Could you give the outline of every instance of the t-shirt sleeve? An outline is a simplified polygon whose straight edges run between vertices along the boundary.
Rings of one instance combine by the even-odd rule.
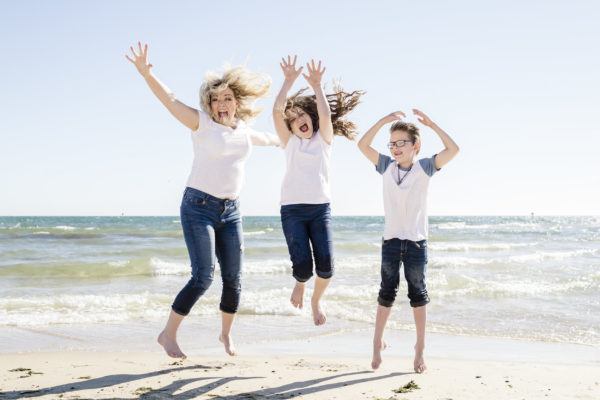
[[[211,118],[206,112],[202,110],[198,110],[199,116],[199,124],[198,129],[191,131],[194,132],[198,132],[208,128],[212,122],[213,122]]]
[[[279,137],[271,133],[267,132],[257,131],[253,129],[249,129],[249,133],[252,144],[258,146],[279,146],[280,142]]]
[[[429,158],[424,158],[419,160],[419,162],[422,168],[430,178],[436,172],[440,170],[435,167],[435,158],[437,154]]]
[[[393,161],[390,157],[379,153],[379,157],[377,165],[376,166],[376,171],[383,175],[387,168]]]

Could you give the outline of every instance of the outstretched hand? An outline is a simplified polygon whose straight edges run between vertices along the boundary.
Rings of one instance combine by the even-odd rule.
[[[406,115],[401,111],[395,111],[382,118],[381,121],[385,124],[393,122],[399,120],[406,117]]]
[[[421,111],[417,109],[413,109],[413,113],[417,116],[418,121],[426,126],[431,127],[434,125],[434,122],[425,114]]]
[[[303,67],[296,68],[297,55],[294,55],[293,61],[288,54],[287,59],[282,58],[280,66],[284,75],[285,79],[291,81],[295,81],[302,71]]]
[[[133,63],[140,74],[145,77],[150,73],[150,69],[154,66],[148,63],[148,45],[145,43],[143,49],[140,42],[138,42],[138,51],[134,50],[133,46],[130,46],[131,54],[133,58],[126,54],[125,57],[132,63]]]
[[[322,65],[321,61],[318,61],[318,65],[315,67],[315,61],[311,59],[311,63],[307,63],[308,75],[302,74],[312,88],[319,87],[321,84],[321,80],[325,72],[326,68],[320,66]]]

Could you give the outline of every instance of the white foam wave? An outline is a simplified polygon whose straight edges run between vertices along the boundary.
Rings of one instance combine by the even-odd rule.
[[[121,260],[119,261],[112,261],[107,264],[114,267],[123,267],[127,266],[130,262],[129,260]]]
[[[566,259],[587,255],[594,255],[599,251],[596,249],[578,249],[580,250],[557,252],[538,252],[531,254],[527,254],[508,257],[509,262],[522,263],[540,262],[547,259],[561,260]]]
[[[85,295],[75,294],[48,296],[7,297],[0,299],[0,325],[39,326],[54,324],[113,322],[120,322],[129,320],[133,318],[145,318],[150,311],[158,309],[164,310],[172,300],[170,296],[150,294],[149,292],[134,294]]]
[[[440,242],[429,242],[428,246],[430,249],[438,251],[460,251],[467,252],[472,251],[495,250],[509,250],[513,248],[532,247],[538,245],[538,242],[522,243],[462,243]]]
[[[187,263],[167,261],[154,257],[150,258],[150,264],[154,271],[154,275],[184,275],[190,273],[190,267]]]
[[[447,222],[449,223],[444,223],[432,225],[432,227],[439,229],[450,230],[458,229],[462,229],[466,227],[466,223],[464,222]]]
[[[495,260],[490,258],[463,257],[457,256],[458,257],[449,256],[438,256],[429,259],[429,265],[435,267],[454,267],[476,265],[488,265],[495,262]]]
[[[246,291],[242,291],[239,313],[253,315],[297,315],[301,314],[301,311],[291,306],[289,299],[291,288],[285,288],[266,290],[256,292]]]
[[[503,222],[495,224],[479,224],[469,225],[465,222],[449,222],[445,223],[433,224],[430,227],[445,230],[461,230],[459,229],[468,230],[505,230],[514,229],[518,231],[524,228],[533,229],[542,229],[541,225],[535,222]],[[549,229],[557,228],[555,227],[550,227]]]
[[[66,225],[58,225],[60,226],[55,226],[54,229],[69,231],[77,229],[75,227]]]
[[[594,283],[593,276],[584,277],[565,281],[544,282],[539,280],[530,282],[519,280],[492,280],[477,278],[461,274],[438,274],[431,276],[427,280],[430,291],[440,298],[449,297],[461,297],[468,296],[474,299],[502,297],[508,298],[512,298],[516,296],[524,297],[538,297],[544,295],[554,295],[598,287],[598,282]]]
[[[263,230],[258,230],[260,231],[243,232],[243,236],[254,236],[266,234],[267,233]]]
[[[287,273],[291,272],[291,263],[283,258],[280,260],[248,261],[244,261],[243,273],[244,275],[248,274],[253,275],[263,275],[280,274]]]

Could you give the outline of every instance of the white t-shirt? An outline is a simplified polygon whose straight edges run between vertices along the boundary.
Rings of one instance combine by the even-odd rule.
[[[383,175],[383,188],[384,210],[385,215],[384,240],[395,238],[403,240],[420,241],[428,238],[427,196],[430,177],[437,171],[435,167],[435,157],[421,159],[414,163],[409,171],[403,169],[389,156],[380,154],[376,170]],[[397,183],[401,178],[401,184]]]
[[[304,139],[292,134],[284,150],[286,158],[286,170],[281,189],[281,205],[298,204],[318,204],[329,203],[331,199],[329,177],[331,150],[332,145],[325,142],[318,130],[308,139]]]
[[[234,199],[238,197],[244,182],[244,166],[252,148],[252,136],[261,134],[248,127],[244,121],[239,120],[235,129],[217,123],[206,113],[199,110],[199,129],[191,132],[194,152],[194,159],[192,169],[188,179],[187,186],[197,189],[221,199]]]

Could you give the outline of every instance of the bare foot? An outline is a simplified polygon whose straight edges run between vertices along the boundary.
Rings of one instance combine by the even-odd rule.
[[[327,319],[326,315],[323,311],[320,306],[320,302],[318,301],[311,300],[312,311],[314,323],[317,326],[324,325]]]
[[[291,304],[296,308],[302,309],[303,307],[303,299],[305,287],[305,284],[301,282],[296,282],[295,286],[292,293],[290,300]]]
[[[385,350],[387,347],[386,343],[383,339],[380,341],[375,340],[374,342],[373,353],[373,357],[372,361],[371,366],[374,370],[378,369],[382,362],[381,353],[381,351]]]
[[[424,360],[423,353],[423,349],[418,350],[416,346],[415,347],[415,348],[414,371],[420,374],[424,372],[427,368],[427,367]]]
[[[175,358],[180,358],[185,359],[186,355],[181,351],[177,343],[175,338],[171,338],[171,337],[167,335],[165,331],[162,331],[159,335],[157,341],[164,349],[168,356]]]
[[[236,355],[236,351],[235,346],[232,339],[230,335],[226,335],[222,334],[219,337],[219,341],[220,341],[224,344],[225,352],[231,356],[235,356]]]

